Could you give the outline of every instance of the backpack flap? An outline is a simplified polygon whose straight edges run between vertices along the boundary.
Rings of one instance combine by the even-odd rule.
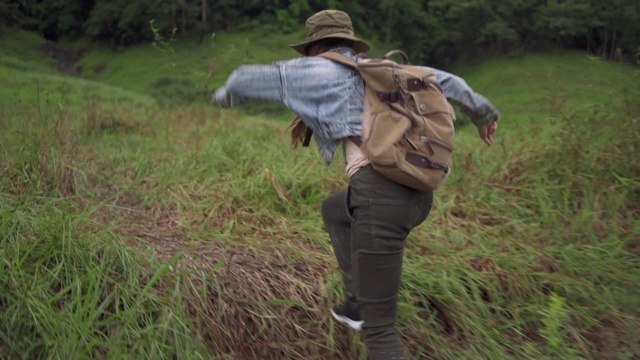
[[[405,83],[409,83],[405,106],[408,112],[413,113],[414,125],[411,129],[407,131],[405,139],[409,144],[402,149],[406,163],[399,166],[420,180],[428,188],[437,189],[451,173],[451,158],[455,140],[455,132],[451,107],[443,93],[433,74],[423,69],[415,67],[405,67],[402,75],[408,77]]]

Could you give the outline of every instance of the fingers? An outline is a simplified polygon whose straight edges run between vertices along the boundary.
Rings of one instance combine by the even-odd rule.
[[[485,136],[481,136],[482,140],[490,147],[494,144],[493,136],[487,133],[483,135]]]
[[[494,142],[493,135],[496,131],[498,127],[497,121],[493,123],[488,125],[480,128],[479,129],[480,136],[485,143],[490,147],[493,146]]]
[[[493,140],[492,136],[490,132],[490,126],[479,126],[478,128],[478,132],[480,137],[488,146],[492,146],[493,144]]]
[[[488,134],[487,135],[483,140],[489,147],[493,146],[494,142],[492,135]]]

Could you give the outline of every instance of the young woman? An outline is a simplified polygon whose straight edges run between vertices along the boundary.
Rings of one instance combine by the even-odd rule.
[[[334,318],[361,332],[372,360],[402,359],[406,358],[395,327],[398,294],[401,276],[404,242],[411,230],[425,220],[432,206],[433,193],[416,190],[397,183],[378,173],[350,137],[357,137],[363,135],[364,83],[357,70],[315,55],[328,51],[335,51],[358,61],[356,54],[367,51],[369,47],[365,42],[355,37],[349,15],[338,10],[326,10],[315,14],[306,21],[306,41],[291,46],[304,57],[266,65],[244,65],[235,70],[224,85],[214,93],[214,101],[223,106],[235,106],[248,101],[263,100],[283,103],[300,117],[301,121],[311,130],[325,162],[330,164],[338,147],[343,144],[349,181],[348,189],[328,197],[322,204],[323,219],[343,275],[347,297],[344,302],[335,306],[331,311]],[[491,147],[500,115],[497,109],[484,97],[476,93],[460,78],[440,70],[429,68],[435,74],[447,99],[467,115],[478,128],[480,137]]]

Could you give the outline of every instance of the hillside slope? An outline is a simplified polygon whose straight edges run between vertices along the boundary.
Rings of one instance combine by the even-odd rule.
[[[286,45],[298,41],[300,34],[262,36],[259,32],[214,34],[200,42],[190,38],[173,39],[162,44],[144,44],[117,51],[101,45],[71,44],[54,45],[26,32],[6,30],[1,39],[5,45],[0,52],[0,73],[5,85],[1,90],[2,101],[34,101],[38,92],[42,95],[65,92],[73,102],[81,102],[82,97],[94,96],[106,102],[117,100],[150,103],[155,99],[165,104],[177,104],[196,101],[208,102],[212,90],[221,85],[235,67],[249,63],[265,63],[293,58],[298,55]],[[531,118],[550,109],[570,112],[580,108],[613,104],[617,107],[640,96],[640,70],[636,67],[613,63],[578,52],[554,52],[543,54],[530,54],[516,58],[489,59],[475,65],[458,65],[446,70],[465,78],[470,85],[488,97],[511,119]],[[70,55],[77,54],[77,59],[64,67],[53,57],[66,50]],[[384,53],[383,46],[374,44],[371,52],[373,56]],[[89,81],[73,81],[81,78]]]
[[[0,95],[0,105],[4,106],[15,105],[23,105],[32,106],[38,104],[45,106],[56,106],[61,103],[72,105],[73,107],[86,106],[92,101],[97,101],[103,104],[116,106],[137,104],[142,105],[152,105],[156,101],[151,97],[137,92],[133,89],[128,89],[118,85],[99,82],[80,76],[76,66],[75,59],[70,63],[69,59],[76,53],[72,48],[59,45],[46,41],[33,34],[27,32],[4,29],[0,36],[0,41],[3,45],[0,51]]]
[[[291,55],[272,51],[285,37],[264,38],[244,48],[220,35],[215,53],[178,40],[172,55],[183,61],[167,68],[164,53],[146,45],[124,51],[88,50],[75,66],[84,66],[80,78],[60,74],[38,49],[22,54],[16,44],[1,56],[5,82],[50,75],[52,85],[61,80],[73,84],[66,88],[52,87],[50,97],[76,101],[73,107],[62,101],[34,107],[38,94],[32,81],[16,87],[15,99],[1,103],[0,116],[0,358],[304,359],[365,359],[360,337],[329,318],[328,309],[343,296],[340,277],[318,210],[327,194],[347,186],[340,154],[333,167],[325,167],[315,148],[290,150],[285,121],[290,114],[276,116],[256,108],[253,115],[233,109],[220,109],[209,103],[171,97],[183,77],[212,89],[239,63],[270,61]],[[438,193],[429,219],[407,238],[398,326],[408,350],[418,359],[578,359],[611,360],[640,358],[640,146],[640,109],[637,68],[598,61],[573,52],[487,60],[473,66],[455,68],[473,87],[496,103],[503,115],[494,148],[486,148],[470,125],[459,128],[453,175]],[[129,96],[130,104],[107,92],[104,102],[87,103],[82,86],[93,84]],[[204,96],[204,87],[185,86],[186,94]],[[151,94],[160,82],[165,93]],[[218,70],[208,79],[209,65]]]

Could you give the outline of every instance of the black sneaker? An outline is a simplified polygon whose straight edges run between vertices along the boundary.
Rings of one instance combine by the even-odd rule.
[[[346,298],[348,299],[344,302],[335,306],[331,311],[332,316],[339,322],[347,325],[356,331],[360,331],[364,322],[360,319],[359,307],[356,301],[352,298]]]

